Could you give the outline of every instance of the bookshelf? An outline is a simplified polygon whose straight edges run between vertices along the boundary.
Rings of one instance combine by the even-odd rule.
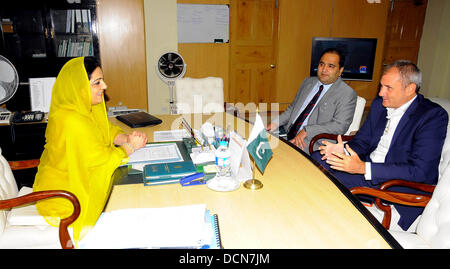
[[[21,84],[16,95],[6,105],[9,110],[13,111],[30,109],[29,90],[27,83],[29,78],[42,77],[56,77],[63,65],[72,58],[82,56],[95,56],[100,62],[100,55],[97,31],[97,12],[95,0],[39,0],[33,1],[16,0],[3,2],[0,11],[0,54],[8,58],[16,66]]]
[[[81,9],[54,9],[50,10],[50,16],[54,24],[53,32],[54,46],[56,57],[68,57],[91,56],[95,54],[93,50],[92,15],[91,10],[87,8]]]

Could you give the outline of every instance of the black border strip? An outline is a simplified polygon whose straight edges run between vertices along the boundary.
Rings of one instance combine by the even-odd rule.
[[[395,239],[365,207],[350,191],[350,190],[341,183],[335,176],[322,166],[315,160],[309,155],[299,148],[292,143],[286,140],[271,132],[268,132],[273,136],[277,138],[282,141],[301,154],[310,161],[330,179],[337,187],[350,201],[369,222],[383,238],[392,248],[397,249],[404,249]],[[244,120],[248,123],[252,124],[247,118],[237,117]]]

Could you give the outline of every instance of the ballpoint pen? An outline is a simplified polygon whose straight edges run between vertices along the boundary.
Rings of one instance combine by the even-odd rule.
[[[183,117],[182,119],[182,123],[183,125],[187,130],[189,132],[191,136],[194,140],[196,144],[196,145],[200,146],[203,151],[203,146],[196,137],[194,132],[192,128],[190,126]]]

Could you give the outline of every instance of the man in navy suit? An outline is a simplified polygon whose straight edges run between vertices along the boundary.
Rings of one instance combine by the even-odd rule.
[[[436,184],[438,179],[438,168],[441,153],[446,134],[448,119],[447,113],[443,108],[427,99],[418,93],[421,83],[421,73],[415,64],[408,61],[396,61],[385,69],[380,83],[381,87],[378,96],[372,103],[369,115],[355,137],[345,145],[346,153],[340,135],[337,144],[325,141],[312,156],[328,169],[349,189],[354,187],[361,186],[376,188],[381,184],[390,179],[401,179],[432,184]],[[409,227],[422,212],[422,208],[394,205],[400,215],[398,225],[406,231]],[[407,191],[403,188],[399,187],[389,189],[395,191]]]

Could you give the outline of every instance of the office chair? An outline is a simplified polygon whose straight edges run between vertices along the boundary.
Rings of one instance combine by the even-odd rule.
[[[391,211],[395,208],[391,205],[384,205],[381,200],[403,205],[424,207],[424,211],[416,222],[417,224],[412,230],[404,231],[399,229],[395,230],[391,229],[389,231],[392,235],[400,244],[404,248],[412,249],[421,248],[450,248],[450,207],[446,206],[450,204],[450,166],[447,166],[440,177],[436,186],[402,180],[391,180],[386,182],[378,189],[373,189],[365,187],[356,187],[351,189],[351,192],[356,195],[362,194],[376,197],[375,203],[378,208],[385,212],[382,224],[386,229],[390,229],[391,217]],[[404,186],[430,193],[431,194],[412,194],[397,192],[392,192],[387,189],[393,186]]]
[[[359,130],[364,110],[366,102],[366,101],[363,97],[357,96],[357,100],[354,114],[352,122],[349,127],[347,131],[342,137],[343,141],[348,141],[352,139],[355,133]],[[314,149],[314,146],[318,140],[323,139],[337,140],[337,135],[331,134],[321,133],[323,134],[319,134],[312,138],[310,142],[309,148],[309,152],[311,155]]]
[[[356,195],[368,195],[376,197],[375,202],[376,208],[369,209],[376,217],[378,209],[382,216],[382,224],[404,248],[450,248],[450,207],[447,206],[450,202],[450,123],[447,127],[447,134],[441,154],[441,158],[439,166],[439,176],[437,186],[403,180],[394,179],[386,182],[377,189],[373,189],[364,187],[356,187],[349,190]],[[406,232],[400,229],[392,229],[391,226],[397,223],[392,221],[395,209],[392,205],[384,205],[381,200],[404,205],[413,206],[424,207],[424,211]],[[422,191],[429,194],[414,194],[397,192],[393,192],[388,190],[391,186],[402,186]],[[429,98],[433,101],[439,104],[449,113],[450,109],[450,100],[435,98]]]
[[[175,81],[175,90],[176,108],[178,114],[201,113],[225,112],[224,103],[223,81],[222,78],[214,77],[208,77],[206,78],[183,78]]]
[[[359,130],[363,114],[366,102],[366,101],[363,97],[357,96],[357,101],[355,109],[354,116],[352,122],[349,127],[347,131],[344,135],[351,135],[355,133]]]
[[[19,191],[10,166],[1,153],[0,148],[0,248],[75,248],[68,232],[68,226],[74,222],[78,217],[80,213],[80,205],[78,199],[70,192],[55,190],[32,192],[32,188],[24,187]],[[38,213],[34,203],[35,201],[57,197],[64,198],[72,202],[74,209],[72,215],[60,221],[59,228],[50,226],[42,216]],[[26,168],[30,168],[30,165],[22,161]],[[39,162],[35,160],[30,163],[38,164]],[[16,162],[14,162],[14,167],[17,167]]]

